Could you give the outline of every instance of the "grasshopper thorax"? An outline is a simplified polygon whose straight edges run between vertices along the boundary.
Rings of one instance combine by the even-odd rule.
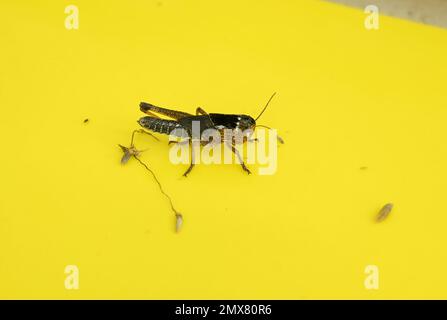
[[[252,117],[248,115],[244,115],[224,114],[210,113],[209,115],[212,121],[217,128],[218,129],[227,129],[243,131],[250,129],[254,129],[256,122]]]

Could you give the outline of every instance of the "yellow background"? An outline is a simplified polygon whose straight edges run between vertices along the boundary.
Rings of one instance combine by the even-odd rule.
[[[447,298],[446,266],[447,181],[446,118],[447,31],[381,16],[379,31],[366,31],[363,11],[318,1],[172,1],[35,1],[2,1],[0,5],[0,101],[1,173],[0,220],[0,298],[294,298]],[[272,176],[246,175],[238,165],[197,166],[187,179],[180,177],[187,166],[170,164],[166,137],[158,143],[145,136],[137,137],[137,147],[150,149],[142,157],[154,170],[185,219],[181,234],[174,233],[174,217],[153,180],[135,160],[121,167],[118,143],[127,144],[141,114],[137,105],[142,100],[192,113],[198,105],[208,111],[257,115],[272,91],[279,93],[259,122],[277,128],[287,144],[279,146],[278,172]],[[65,290],[65,265],[78,265],[80,272],[80,290]],[[380,290],[365,290],[365,266],[378,265],[380,272]],[[79,30],[66,30],[64,8],[71,3],[79,7]],[[374,222],[375,213],[388,201],[396,205],[388,220],[380,224]]]

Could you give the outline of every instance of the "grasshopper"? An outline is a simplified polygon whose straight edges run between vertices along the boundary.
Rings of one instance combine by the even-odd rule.
[[[139,119],[138,122],[144,129],[163,134],[180,136],[177,132],[186,132],[192,152],[190,165],[183,175],[185,177],[190,173],[194,166],[194,153],[192,141],[193,122],[200,124],[200,138],[205,130],[210,129],[218,130],[221,136],[221,142],[226,144],[238,158],[243,170],[249,174],[251,173],[245,164],[239,152],[236,148],[236,143],[244,143],[247,141],[256,141],[256,139],[249,140],[250,135],[252,134],[255,127],[263,127],[270,129],[269,127],[262,125],[257,125],[256,122],[264,112],[276,93],[272,95],[256,119],[248,115],[239,114],[208,113],[198,106],[195,115],[188,113],[160,107],[144,102],[140,102],[140,110],[148,115]],[[244,135],[242,140],[233,138],[242,132]],[[225,130],[231,130],[232,134],[230,139],[225,134]],[[156,113],[170,118],[173,120],[161,119]],[[278,136],[278,142],[283,143],[285,142]],[[211,142],[201,140],[202,145]]]

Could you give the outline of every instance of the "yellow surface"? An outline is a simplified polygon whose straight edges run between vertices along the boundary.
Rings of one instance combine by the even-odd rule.
[[[447,183],[446,118],[447,31],[382,16],[378,32],[364,29],[364,12],[318,1],[74,1],[42,1],[2,1],[0,5],[1,64],[0,79],[1,192],[0,207],[0,298],[425,298],[447,298],[446,255],[447,204],[445,195]],[[138,137],[137,146],[151,149],[141,157],[153,168],[186,220],[181,234],[175,234],[173,216],[152,179],[135,160],[121,167],[118,143],[127,144],[140,114],[137,104],[143,100],[192,113],[198,105],[210,112],[257,114],[273,90],[279,92],[260,122],[277,128],[287,143],[279,147],[278,171],[274,176],[245,175],[238,165],[197,166],[187,179],[180,177],[187,166],[170,164],[166,137],[159,144],[148,137]],[[65,290],[65,265],[78,265],[80,272],[80,290]],[[365,290],[365,266],[378,265],[380,272],[380,290]],[[69,3],[79,6],[79,30],[64,29],[65,8]],[[374,223],[375,213],[388,201],[396,204],[389,218],[381,224]]]

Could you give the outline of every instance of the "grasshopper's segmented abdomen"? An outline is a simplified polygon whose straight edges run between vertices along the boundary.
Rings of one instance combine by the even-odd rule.
[[[183,129],[183,127],[176,121],[157,118],[156,118],[148,116],[147,117],[143,117],[139,119],[138,123],[144,128],[152,131],[155,132],[168,135],[176,129]]]

